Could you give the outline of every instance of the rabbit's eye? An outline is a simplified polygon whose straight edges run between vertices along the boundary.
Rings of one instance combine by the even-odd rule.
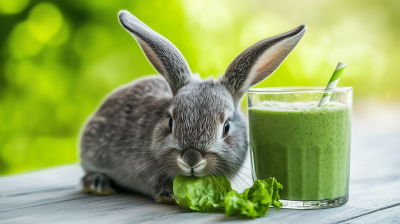
[[[227,120],[224,124],[223,131],[223,136],[224,138],[227,134],[228,135],[230,127],[230,125],[228,121]]]
[[[172,133],[173,121],[172,116],[169,121],[170,132]]]

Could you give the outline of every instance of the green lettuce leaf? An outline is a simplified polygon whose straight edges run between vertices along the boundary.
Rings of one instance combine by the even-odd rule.
[[[209,176],[199,177],[178,175],[175,179],[173,183],[174,198],[178,204],[193,210],[202,211],[210,211],[217,208],[225,207],[225,216],[228,217],[239,215],[241,215],[253,218],[260,217],[264,217],[269,210],[270,206],[275,206],[279,210],[282,206],[278,192],[279,189],[283,189],[282,185],[278,183],[275,178],[271,178],[264,180],[256,180],[253,186],[247,189],[243,193],[239,194],[234,190],[232,190],[230,182],[226,176]]]
[[[178,204],[189,208],[193,210],[202,211],[208,211],[225,206],[224,199],[227,193],[232,190],[230,182],[226,176],[219,175],[199,177],[178,175],[175,179],[173,183],[174,198]]]
[[[226,195],[225,200],[225,205],[226,203],[225,210],[225,216],[227,217],[239,215],[242,215],[255,218],[253,217],[259,216],[258,213],[255,208],[255,204],[249,200],[245,199],[245,195],[237,193],[236,191],[232,190]]]
[[[283,187],[280,183],[279,184],[275,178],[270,178],[266,180],[265,180],[268,184],[268,191],[271,196],[271,190],[272,192],[272,206],[276,207],[278,211],[279,211],[282,206],[282,203],[279,201],[280,197],[278,193],[279,188],[280,189],[283,189]]]
[[[233,190],[226,195],[225,200],[225,216],[228,217],[238,215],[242,215],[253,218],[258,217],[264,217],[268,211],[271,205],[277,207],[278,211],[282,205],[279,201],[278,189],[283,189],[282,185],[277,182],[275,178],[270,178],[265,180],[256,180],[251,188],[246,189],[242,194],[238,194],[237,192]]]

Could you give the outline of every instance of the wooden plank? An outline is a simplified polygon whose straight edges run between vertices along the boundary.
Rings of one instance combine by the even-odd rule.
[[[121,198],[111,198],[107,199],[96,197],[89,197],[79,198],[75,200],[64,200],[57,203],[47,203],[31,207],[21,208],[17,210],[0,213],[0,219],[2,223],[17,222],[28,217],[30,222],[47,222],[51,223],[60,222],[88,222],[93,221],[102,223],[113,222],[120,223],[129,222],[134,223],[143,222],[166,223],[203,223],[208,222],[212,223],[225,222],[224,215],[220,212],[209,213],[191,212],[179,206],[162,205],[149,203],[140,204],[131,196],[128,195]],[[254,223],[280,223],[284,220],[286,222],[305,223],[309,222],[328,223],[337,222],[341,220],[350,220],[354,215],[359,216],[366,214],[371,214],[369,210],[357,207],[345,206],[338,208],[315,211],[307,210],[303,211],[284,209],[278,212],[273,208],[265,218],[250,221]],[[233,218],[229,222],[238,222],[245,220]],[[376,209],[382,209],[377,206]]]
[[[9,206],[3,206],[0,210],[0,219],[2,223],[13,222],[18,222],[25,217],[29,217],[30,222],[49,222],[66,221],[70,222],[77,221],[86,221],[84,222],[94,221],[101,222],[105,220],[124,221],[131,222],[132,220],[137,221],[156,217],[162,215],[179,212],[185,209],[180,206],[164,205],[156,204],[150,199],[138,196],[121,194],[107,197],[86,195],[82,193],[78,188],[73,190],[67,190],[29,195],[25,195],[9,198],[4,202]],[[173,209],[170,207],[176,207]]]
[[[376,223],[376,224],[387,223],[400,223],[400,204],[398,204],[389,207],[372,212],[368,214],[357,217],[354,217],[350,219],[346,220],[344,220],[339,223],[355,224]]]
[[[81,167],[75,164],[73,165],[66,165],[44,170],[17,175],[0,178],[0,198],[5,197],[9,197],[13,195],[19,195],[32,193],[44,191],[61,189],[68,189],[73,188],[78,186],[80,182],[80,179],[83,175],[83,171]]]
[[[363,181],[380,179],[385,178],[395,178],[400,175],[399,171],[400,169],[400,164],[399,160],[400,156],[400,131],[395,132],[383,133],[376,132],[356,133],[352,135],[351,161],[351,172],[350,179],[353,181]]]
[[[88,222],[93,221],[102,223],[113,222],[121,223],[128,222],[134,223],[139,222],[146,222],[163,223],[167,222],[182,223],[202,223],[207,222],[214,223],[226,221],[224,217],[223,211],[210,213],[191,212],[181,206],[165,205],[156,204],[150,199],[143,197],[127,194],[119,194],[106,197],[86,195],[82,193],[79,188],[75,189],[16,196],[2,199],[0,205],[0,219],[2,223],[22,222],[29,217],[30,222],[47,222],[51,223],[60,222]],[[359,196],[355,198],[351,198],[348,204],[338,208],[321,210],[299,210],[283,209],[279,211],[272,209],[265,218],[263,218],[249,221],[253,223],[278,223],[283,221],[287,222],[304,223],[309,222],[328,223],[337,222],[343,220],[350,220],[354,217],[360,217],[377,212],[390,206],[400,203],[400,197],[396,197],[396,191],[386,193],[386,197],[376,198],[377,188],[371,190],[367,196]],[[400,181],[395,182],[385,182],[380,185],[393,185],[400,186]],[[229,222],[238,222],[244,220],[233,218]]]

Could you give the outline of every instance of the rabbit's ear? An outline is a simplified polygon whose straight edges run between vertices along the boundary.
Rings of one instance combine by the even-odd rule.
[[[123,10],[119,12],[119,19],[123,27],[132,34],[139,44],[149,61],[160,74],[165,77],[171,88],[173,94],[175,95],[180,88],[191,81],[191,71],[186,61],[180,51],[167,39],[150,28],[127,11]]]
[[[236,106],[239,104],[245,92],[252,86],[260,82],[273,73],[292,50],[303,36],[307,29],[306,25],[301,25],[301,26],[282,34],[262,40],[248,48],[235,58],[230,64],[221,80],[221,82],[229,91],[232,95]]]

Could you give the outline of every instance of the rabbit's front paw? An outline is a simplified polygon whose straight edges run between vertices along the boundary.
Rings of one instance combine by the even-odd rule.
[[[173,197],[174,195],[172,189],[165,189],[163,190],[162,190],[158,197],[156,201],[157,203],[172,204],[177,204],[174,198]]]
[[[82,184],[84,192],[88,194],[99,195],[110,195],[115,194],[115,190],[111,187],[111,184],[109,178],[103,174],[99,173],[87,173],[82,179]]]

